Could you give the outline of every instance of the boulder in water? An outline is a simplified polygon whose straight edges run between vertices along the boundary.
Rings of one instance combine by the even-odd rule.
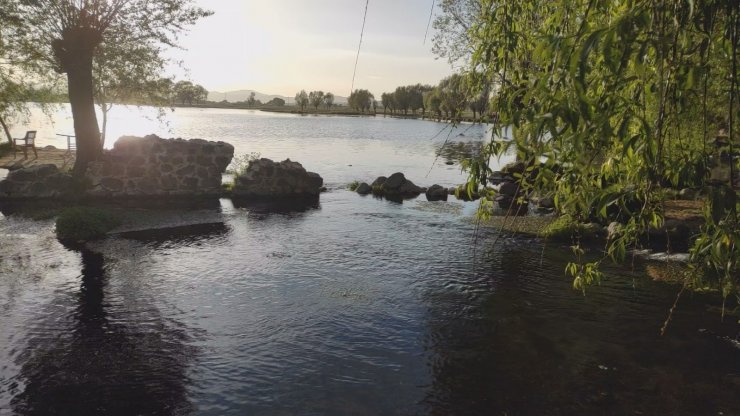
[[[323,180],[317,173],[307,172],[300,163],[288,160],[280,162],[275,162],[269,159],[263,158],[251,162],[244,173],[236,178],[233,193],[236,197],[269,198],[312,197],[318,196],[323,184]]]
[[[426,197],[428,201],[437,201],[441,200],[446,201],[448,196],[448,192],[447,189],[439,185],[435,184],[428,188],[426,192]]]

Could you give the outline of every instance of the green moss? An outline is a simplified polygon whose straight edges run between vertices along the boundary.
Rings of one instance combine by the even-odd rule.
[[[57,235],[60,240],[80,241],[86,241],[102,237],[108,232],[122,223],[117,216],[110,212],[102,209],[86,207],[74,207],[63,210],[56,221],[56,231]]]
[[[359,187],[361,183],[359,181],[355,180],[348,184],[348,189],[351,191],[356,191],[358,187]]]
[[[474,217],[469,219],[470,222],[479,226],[500,230],[504,232],[533,237],[541,236],[544,229],[550,225],[555,219],[551,216],[491,216],[484,219],[479,219]]]
[[[575,221],[571,216],[563,215],[543,228],[541,232],[541,236],[548,239],[563,241],[569,240],[578,235],[583,240],[597,239],[604,232],[599,225],[595,224],[582,223]]]

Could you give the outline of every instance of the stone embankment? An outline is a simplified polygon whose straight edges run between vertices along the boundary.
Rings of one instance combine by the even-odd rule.
[[[221,191],[221,178],[233,156],[234,148],[229,143],[201,140],[165,139],[151,135],[142,138],[126,136],[119,139],[112,150],[105,151],[99,160],[90,164],[83,180],[74,182],[69,173],[61,171],[54,165],[38,165],[28,168],[12,170],[4,181],[0,182],[0,199],[77,198],[83,197],[102,198],[163,197],[220,195]]]

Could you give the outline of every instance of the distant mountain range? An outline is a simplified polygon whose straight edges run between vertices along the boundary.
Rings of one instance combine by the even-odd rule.
[[[294,104],[294,97],[290,97],[279,95],[274,95],[266,94],[251,90],[237,90],[233,91],[221,92],[213,91],[209,91],[208,96],[209,101],[219,102],[225,100],[229,102],[247,101],[253,91],[255,94],[255,99],[265,103],[275,98],[280,98],[285,100],[286,104]],[[347,97],[335,96],[335,104],[347,104]]]

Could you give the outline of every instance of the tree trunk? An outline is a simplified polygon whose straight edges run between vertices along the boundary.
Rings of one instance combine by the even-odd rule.
[[[95,29],[88,27],[74,27],[63,30],[62,39],[57,39],[52,42],[54,53],[60,65],[61,72],[67,73],[69,99],[72,112],[77,147],[75,164],[73,168],[73,175],[78,178],[83,176],[89,163],[98,159],[102,152],[98,122],[95,111],[93,73],[92,67],[94,51],[102,40],[101,34]]]
[[[67,69],[69,98],[73,117],[77,147],[75,164],[73,170],[73,175],[78,178],[83,176],[89,163],[98,159],[102,152],[99,129],[94,103],[93,94],[92,61],[92,49],[88,56],[81,56],[85,61],[74,67]]]
[[[102,103],[101,108],[102,119],[102,123],[100,135],[101,148],[104,148],[106,139],[107,127],[108,113],[112,107],[112,104]]]
[[[0,124],[2,127],[5,133],[9,143],[10,143],[12,147],[13,144],[13,141],[12,136],[7,125],[2,117],[0,117]]]

